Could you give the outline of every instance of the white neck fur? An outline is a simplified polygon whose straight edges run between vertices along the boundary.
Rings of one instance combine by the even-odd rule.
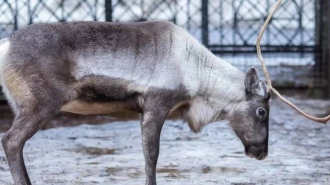
[[[207,49],[196,41],[188,39],[191,41],[187,44],[186,50],[190,52],[187,63],[194,63],[197,70],[194,70],[193,74],[188,75],[198,82],[198,89],[194,97],[190,102],[190,107],[184,114],[184,118],[188,123],[190,127],[194,132],[198,132],[206,125],[217,120],[232,108],[235,104],[244,100],[245,98],[245,87],[244,82],[245,74],[227,62],[217,57]]]

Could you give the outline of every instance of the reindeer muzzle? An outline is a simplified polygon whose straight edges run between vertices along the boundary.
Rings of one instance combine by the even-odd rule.
[[[258,160],[262,160],[266,158],[268,154],[268,146],[266,145],[262,145],[258,146],[258,145],[256,146],[249,146],[245,147],[245,154],[250,157],[253,158],[257,159]]]

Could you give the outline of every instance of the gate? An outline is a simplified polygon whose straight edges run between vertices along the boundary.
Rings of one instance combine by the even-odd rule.
[[[277,0],[146,0],[78,0],[74,1],[64,0],[0,0],[0,38],[6,37],[14,31],[29,24],[44,22],[75,21],[83,20],[96,21],[112,21],[121,22],[155,20],[164,20],[171,21],[187,30],[214,53],[244,71],[253,66],[258,68],[259,62],[256,56],[255,43],[260,27],[266,18],[271,6]],[[262,41],[262,51],[271,76],[276,87],[325,89],[329,89],[328,80],[328,65],[321,57],[319,44],[322,39],[320,32],[322,28],[320,4],[325,0],[284,0],[268,26]]]

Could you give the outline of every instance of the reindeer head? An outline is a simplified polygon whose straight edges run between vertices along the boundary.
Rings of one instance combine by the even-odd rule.
[[[245,77],[245,89],[246,97],[245,101],[238,103],[233,109],[230,117],[230,124],[235,132],[242,142],[245,148],[245,153],[249,156],[256,159],[260,160],[264,159],[267,155],[268,151],[268,143],[269,121],[269,104],[270,94],[266,92],[266,86],[265,82],[259,80],[256,70],[252,67],[247,73]]]

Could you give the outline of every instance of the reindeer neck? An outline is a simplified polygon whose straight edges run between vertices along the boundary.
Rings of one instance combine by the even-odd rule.
[[[196,86],[196,90],[194,98],[190,102],[189,109],[186,111],[184,119],[187,120],[188,124],[192,131],[198,132],[206,125],[220,119],[224,119],[228,118],[229,114],[226,114],[239,102],[243,101],[245,97],[244,77],[245,77],[244,73],[239,70],[225,61],[218,58],[200,44],[195,44],[193,51],[191,51],[189,64],[195,65],[194,70],[190,70],[189,75],[190,79],[194,79]]]
[[[203,96],[206,100],[210,102],[215,109],[220,110],[227,108],[231,109],[230,108],[235,102],[239,102],[245,99],[245,87],[244,83],[245,73],[244,73],[224,60],[219,58],[216,56],[202,45],[200,44],[194,43],[194,57],[192,57],[196,66],[199,85],[197,95]]]

